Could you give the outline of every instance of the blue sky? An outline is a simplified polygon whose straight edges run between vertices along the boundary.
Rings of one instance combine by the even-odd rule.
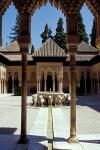
[[[64,21],[64,29],[66,33],[66,19],[60,10],[58,10],[54,7],[53,7],[49,4],[47,2],[47,4],[39,9],[36,10],[35,15],[34,13],[32,17],[31,30],[31,35],[32,43],[34,44],[35,48],[36,48],[40,47],[41,43],[41,39],[40,34],[43,32],[45,24],[48,23],[49,27],[51,27],[52,31],[53,31],[53,35],[55,34],[56,26],[57,26],[57,22],[59,17],[62,17]],[[3,47],[7,44],[5,43],[9,43],[10,41],[8,37],[11,31],[11,26],[12,28],[15,22],[16,14],[17,12],[13,5],[11,5],[7,10],[4,15],[3,18],[3,32],[2,30],[3,38]],[[81,11],[83,18],[84,23],[86,27],[86,31],[88,35],[91,33],[92,24],[93,20],[93,16],[90,12],[88,8],[84,5],[81,10]]]

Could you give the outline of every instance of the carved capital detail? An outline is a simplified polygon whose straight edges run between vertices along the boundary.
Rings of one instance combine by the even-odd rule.
[[[19,39],[18,40],[19,46],[24,47],[25,47],[29,46],[31,39],[30,34],[31,24],[30,15],[26,14],[20,14],[19,27]]]

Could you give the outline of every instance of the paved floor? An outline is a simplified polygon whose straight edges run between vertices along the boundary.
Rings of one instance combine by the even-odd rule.
[[[25,145],[21,145],[17,143],[20,137],[20,123],[21,103],[21,99],[18,95],[17,97],[9,95],[0,95],[0,150],[42,150],[46,149],[47,143],[47,127],[48,113],[48,109],[44,107],[45,108],[34,107],[30,105],[31,101],[31,96],[28,97],[27,106],[27,131],[29,142],[29,144]],[[70,106],[57,108],[58,107],[53,107],[53,117],[54,135],[54,139],[53,148],[56,150],[100,150],[100,97],[94,97],[86,96],[84,97],[78,97],[77,106],[77,135],[79,140],[79,144],[71,144],[67,143],[67,137],[68,139],[70,132],[69,134],[70,128],[69,130],[70,124]]]

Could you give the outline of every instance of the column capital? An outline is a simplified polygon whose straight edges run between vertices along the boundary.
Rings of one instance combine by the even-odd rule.
[[[77,50],[77,46],[79,42],[78,29],[78,14],[68,14],[67,18],[66,22],[67,20],[67,26],[68,38],[68,42],[69,52],[72,53],[70,52],[75,53]]]
[[[31,18],[29,14],[25,13],[23,14],[18,14],[20,15],[19,18],[19,33],[18,42],[21,49],[23,51],[22,49],[25,49],[26,52],[28,47],[29,47],[31,40],[30,32],[31,28]]]

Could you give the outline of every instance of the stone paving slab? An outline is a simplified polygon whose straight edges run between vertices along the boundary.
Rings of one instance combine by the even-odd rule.
[[[62,113],[62,108],[58,108],[54,109],[53,107],[53,115],[54,131],[54,142],[53,144],[54,150],[100,150],[100,134],[79,134],[77,135],[79,140],[79,143],[73,144],[71,144],[67,142],[67,138],[69,137],[69,130],[68,132],[69,127],[69,123],[67,119],[68,116],[66,116],[66,120],[65,121],[65,116],[63,112]]]
[[[66,141],[69,136],[70,126],[70,106],[67,107],[53,108],[53,113],[54,135],[54,140],[53,145],[55,150],[100,150],[100,121],[99,122],[100,116],[100,108],[99,110],[100,105],[99,98],[97,97],[92,97],[92,98],[88,96],[89,97],[79,97],[79,102],[82,98],[82,102],[78,103],[77,107],[78,121],[78,134],[79,143],[75,144],[70,144]],[[20,104],[21,100],[20,97],[18,97],[7,95],[3,95],[1,96],[0,97],[0,126],[1,130],[5,130],[5,133],[7,133],[7,130],[16,128],[16,131],[11,136],[11,132],[9,135],[3,134],[5,135],[0,135],[0,150],[46,150],[47,148],[47,141],[46,137],[47,131],[48,112],[48,108],[35,108],[31,106],[28,106],[28,113],[27,111],[28,119],[27,124],[28,124],[27,128],[28,134],[29,143],[27,145],[17,144],[18,141],[20,136]],[[31,97],[28,97],[28,102],[31,102]],[[85,120],[86,118],[86,122],[82,122]],[[15,120],[16,117],[16,122]]]

